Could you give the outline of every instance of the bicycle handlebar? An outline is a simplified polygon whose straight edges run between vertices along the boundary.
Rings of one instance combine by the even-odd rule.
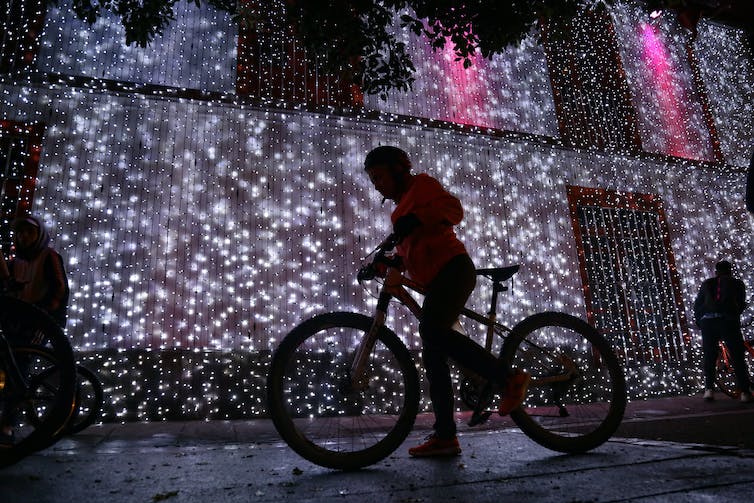
[[[359,283],[373,279],[377,276],[378,270],[376,266],[377,263],[382,262],[391,265],[396,265],[391,261],[385,258],[385,254],[395,248],[396,245],[400,242],[401,238],[393,232],[388,237],[379,244],[366,258],[374,254],[374,258],[366,265],[361,267],[357,274],[357,280]]]

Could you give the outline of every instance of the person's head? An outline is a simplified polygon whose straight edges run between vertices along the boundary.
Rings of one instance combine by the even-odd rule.
[[[29,215],[16,218],[12,223],[12,227],[15,245],[17,254],[23,258],[27,258],[35,255],[49,245],[49,237],[41,221],[36,217]]]
[[[718,262],[715,266],[715,271],[718,276],[723,275],[732,275],[732,265],[728,260],[723,260]]]
[[[372,183],[384,198],[397,201],[406,190],[408,182],[412,176],[410,172],[412,167],[411,163],[406,152],[399,148],[391,146],[381,146],[372,150],[367,154],[364,165]]]

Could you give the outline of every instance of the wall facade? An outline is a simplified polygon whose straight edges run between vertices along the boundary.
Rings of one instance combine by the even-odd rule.
[[[679,109],[672,141],[662,121],[668,109],[688,100],[662,102],[643,90],[657,84],[646,70],[658,60],[641,53],[641,33],[633,10],[613,13],[623,45],[623,60],[640,117],[644,153],[630,154],[570,149],[559,140],[543,51],[531,42],[475,69],[462,87],[472,91],[449,93],[442,61],[420,66],[418,85],[430,99],[397,95],[384,102],[367,100],[364,112],[274,108],[233,95],[235,34],[218,29],[229,21],[222,15],[205,10],[185,13],[184,22],[165,34],[165,40],[205,40],[202,48],[167,44],[168,53],[117,46],[122,35],[104,20],[91,30],[60,13],[49,16],[38,59],[38,71],[114,81],[102,86],[42,77],[0,82],[1,121],[43,124],[37,187],[32,210],[51,225],[54,245],[66,259],[72,294],[67,332],[83,360],[100,371],[112,402],[107,418],[130,419],[248,417],[263,415],[263,380],[270,351],[295,324],[316,313],[337,310],[367,312],[375,306],[374,289],[359,287],[354,278],[362,259],[389,230],[390,203],[381,204],[362,169],[365,152],[380,144],[396,144],[410,153],[417,170],[436,177],[463,201],[466,215],[457,230],[479,268],[521,263],[512,291],[502,297],[502,320],[511,324],[537,311],[557,310],[588,318],[583,278],[567,191],[572,186],[655,197],[665,212],[669,247],[675,258],[680,299],[674,307],[688,319],[697,287],[722,256],[735,262],[744,281],[754,278],[751,261],[753,219],[743,208],[745,147],[752,144],[751,101],[743,102],[754,81],[751,66],[701,64],[726,163],[702,163],[713,155],[700,103]],[[682,328],[686,357],[681,364],[660,359],[627,365],[632,398],[695,391],[699,384],[699,334],[693,327]],[[735,33],[715,25],[705,25],[695,46],[701,54],[711,54],[740,40]],[[693,89],[692,70],[683,65],[679,47],[670,36],[667,73],[675,90]],[[415,328],[397,308],[390,323],[412,351],[421,345]],[[490,290],[481,279],[470,306],[486,312]],[[128,82],[156,84],[165,88],[131,90]],[[181,87],[213,92],[205,98],[188,95]],[[722,73],[741,72],[742,79],[723,78]]]

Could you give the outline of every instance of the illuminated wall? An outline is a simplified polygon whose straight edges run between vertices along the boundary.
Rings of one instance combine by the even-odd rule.
[[[471,67],[464,70],[462,61],[456,61],[449,43],[441,52],[434,53],[426,39],[406,35],[404,41],[408,46],[417,48],[415,83],[410,93],[393,92],[385,102],[374,96],[365,97],[365,107],[411,116],[443,120],[458,123],[552,136],[558,136],[558,131],[551,87],[543,48],[536,41],[534,36],[528,38],[518,47],[508,49],[504,55],[495,56],[490,60],[477,55]],[[417,100],[416,96],[424,96],[423,100]]]
[[[754,98],[754,57],[750,54],[753,49],[746,41],[745,33],[708,22],[702,22],[699,26],[699,34],[694,43],[694,50],[698,57],[700,71],[706,88],[724,156],[727,163],[737,166],[747,166],[754,150],[754,114],[751,109]]]
[[[37,67],[42,71],[107,79],[225,92],[233,92],[235,87],[235,72],[237,49],[237,27],[230,15],[205,6],[201,10],[187,2],[175,2],[176,22],[167,26],[162,36],[155,39],[155,43],[146,48],[125,45],[124,31],[117,16],[103,16],[92,27],[77,18],[64,1],[60,9],[50,5],[46,18],[46,26],[41,38]]]
[[[632,91],[635,106],[639,117],[643,150],[698,160],[714,160],[712,139],[705,121],[700,85],[711,103],[710,108],[720,140],[725,161],[738,166],[746,165],[754,145],[754,119],[751,112],[753,71],[751,54],[742,32],[704,21],[700,22],[698,38],[690,44],[699,67],[701,83],[695,82],[693,67],[688,54],[689,33],[680,26],[674,16],[667,12],[653,20],[638,6],[631,7],[624,4],[612,10],[621,45],[622,59]]]
[[[396,144],[408,150],[418,169],[437,177],[464,201],[467,216],[458,229],[478,267],[521,263],[512,294],[503,296],[504,321],[514,321],[542,309],[562,310],[585,318],[584,299],[566,189],[569,185],[657,195],[663,201],[687,311],[701,282],[722,255],[738,263],[742,277],[751,278],[752,221],[738,201],[745,182],[743,173],[680,159],[622,155],[558,147],[552,98],[542,91],[546,76],[541,52],[529,46],[475,69],[472,79],[509,66],[516,72],[495,82],[519,82],[513,87],[475,87],[468,102],[444,94],[443,83],[431,84],[444,71],[441,61],[420,66],[421,93],[366,104],[403,115],[458,120],[455,110],[468,114],[457,121],[512,129],[511,133],[421,125],[425,121],[383,113],[379,121],[354,114],[348,116],[268,108],[241,100],[232,95],[234,35],[217,31],[228,19],[207,11],[186,27],[178,24],[165,37],[173,43],[146,50],[124,48],[112,41],[114,28],[103,24],[90,31],[53,15],[44,36],[38,64],[41,71],[125,81],[108,87],[81,81],[72,84],[38,75],[27,83],[0,82],[0,119],[45,124],[35,211],[53,226],[54,244],[66,258],[72,292],[69,333],[74,344],[104,376],[113,402],[108,414],[124,419],[178,417],[247,417],[264,413],[261,388],[268,354],[289,329],[311,314],[331,310],[369,310],[376,301],[354,282],[360,259],[388,230],[389,202],[382,206],[361,169],[366,151],[379,144]],[[648,365],[632,385],[632,397],[692,390],[700,373],[689,367],[682,382],[660,365]],[[645,150],[667,153],[656,102],[640,100]],[[694,158],[708,155],[695,114],[683,126]],[[419,337],[398,311],[393,326],[412,349],[418,349]],[[745,121],[722,131],[729,153],[745,133]],[[170,88],[132,92],[129,81],[157,83]],[[486,311],[488,290],[483,285],[472,299],[472,306]],[[208,99],[192,99],[180,87],[217,91]],[[182,38],[203,41],[189,51],[178,49]],[[505,114],[495,114],[491,96],[504,102]],[[199,53],[191,64],[172,66],[174,60]],[[517,75],[532,75],[524,86]]]

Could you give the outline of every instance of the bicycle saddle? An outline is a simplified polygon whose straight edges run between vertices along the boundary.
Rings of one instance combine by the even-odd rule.
[[[521,265],[514,265],[505,267],[477,269],[476,274],[488,277],[495,282],[500,282],[505,281],[511,278],[519,269]]]

